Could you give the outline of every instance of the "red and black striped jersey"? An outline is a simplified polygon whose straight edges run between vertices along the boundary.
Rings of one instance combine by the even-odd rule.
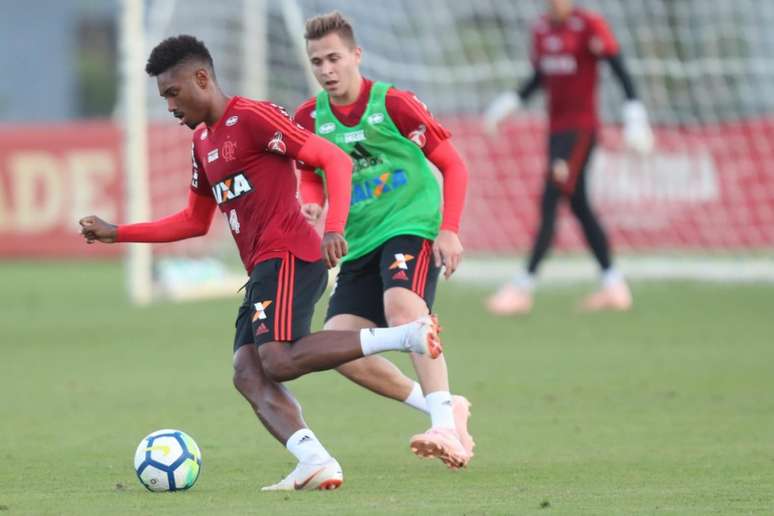
[[[540,18],[532,27],[532,42],[531,59],[536,69],[540,72],[548,97],[548,108],[551,130],[592,129],[598,127],[597,101],[598,60],[619,53],[618,44],[606,21],[596,13],[577,8],[562,22],[553,21],[547,14]]]
[[[311,134],[295,123],[283,108],[267,101],[257,101],[235,96],[230,101],[222,117],[211,127],[201,126],[194,131],[192,154],[192,190],[201,195],[213,196],[221,211],[225,215],[245,267],[249,272],[259,262],[282,256],[288,252],[305,261],[315,261],[321,259],[320,238],[302,216],[297,196],[297,180],[294,163],[299,151]]]

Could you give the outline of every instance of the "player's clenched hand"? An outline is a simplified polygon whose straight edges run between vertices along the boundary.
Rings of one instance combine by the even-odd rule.
[[[302,204],[301,210],[302,214],[309,223],[313,225],[317,223],[322,213],[323,209],[319,204],[313,203]]]
[[[117,237],[117,226],[109,223],[96,216],[92,215],[80,219],[79,223],[82,228],[81,233],[89,244],[99,241],[105,243],[114,243]]]
[[[444,276],[447,279],[455,272],[462,259],[463,247],[459,238],[455,232],[448,230],[441,230],[433,244],[433,250],[436,268],[445,265]]]
[[[347,254],[348,248],[346,240],[341,233],[333,232],[326,232],[323,237],[322,242],[322,254],[325,265],[329,268],[335,267],[340,259]]]

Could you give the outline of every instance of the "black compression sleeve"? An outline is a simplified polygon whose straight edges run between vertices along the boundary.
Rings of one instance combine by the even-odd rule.
[[[613,55],[606,58],[610,65],[613,73],[621,85],[627,100],[635,100],[637,95],[631,75],[625,65],[620,53]]]
[[[522,101],[526,101],[533,93],[539,89],[541,85],[542,77],[539,71],[535,69],[533,74],[529,80],[522,84],[522,85],[518,90],[518,94]]]

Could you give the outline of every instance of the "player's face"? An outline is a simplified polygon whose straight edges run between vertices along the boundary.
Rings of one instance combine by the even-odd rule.
[[[552,17],[559,20],[562,20],[568,16],[572,10],[573,6],[573,0],[548,0],[549,7],[549,11]]]
[[[157,76],[157,84],[160,94],[167,102],[168,111],[179,120],[181,125],[185,125],[194,130],[199,124],[205,120],[209,109],[209,99],[208,90],[209,74],[207,70],[197,66],[184,64],[172,68]]]
[[[358,84],[358,79],[360,75],[359,68],[362,52],[359,47],[352,47],[336,33],[331,33],[315,41],[311,39],[307,44],[307,51],[314,75],[318,82],[328,93],[332,98],[340,98],[350,96],[354,87]]]

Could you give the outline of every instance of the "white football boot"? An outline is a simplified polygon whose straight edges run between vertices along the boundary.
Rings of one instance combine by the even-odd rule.
[[[291,473],[278,483],[260,488],[263,491],[290,491],[313,490],[334,490],[341,486],[343,482],[343,474],[342,469],[338,462],[332,458],[321,464],[309,464],[299,463]]]

